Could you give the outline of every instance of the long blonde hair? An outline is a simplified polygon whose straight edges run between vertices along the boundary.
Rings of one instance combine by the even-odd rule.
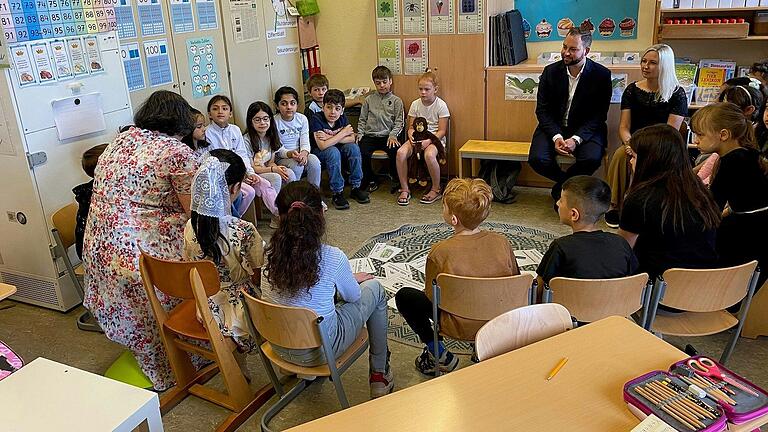
[[[663,102],[669,101],[675,91],[680,86],[675,71],[675,66],[674,53],[671,47],[665,44],[656,44],[647,48],[643,54],[643,58],[648,52],[653,51],[657,53],[659,58],[659,76],[658,80],[659,84],[659,90],[656,96],[657,100]]]

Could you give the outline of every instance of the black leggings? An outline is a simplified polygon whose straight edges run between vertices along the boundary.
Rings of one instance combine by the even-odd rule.
[[[433,310],[433,304],[423,291],[413,288],[405,287],[396,292],[395,299],[397,309],[408,324],[419,337],[423,343],[428,344],[434,340],[434,332],[431,321]]]

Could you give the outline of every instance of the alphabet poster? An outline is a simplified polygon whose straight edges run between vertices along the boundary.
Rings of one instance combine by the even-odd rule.
[[[594,40],[612,40],[637,39],[639,0],[606,1],[602,0],[517,0],[514,5],[522,13],[524,34],[528,42],[555,41],[564,39],[570,28],[575,27],[591,32]]]
[[[219,86],[217,62],[215,48],[213,39],[209,37],[188,39],[186,43],[190,72],[192,83],[192,93],[194,98],[200,98],[217,93]]]
[[[394,75],[398,75],[402,74],[402,62],[400,44],[400,39],[380,39],[377,41],[378,45],[378,64],[388,67]]]
[[[420,38],[418,39],[403,39],[404,65],[404,73],[407,75],[419,75],[425,72],[428,65],[428,61],[427,38]]]
[[[399,0],[376,0],[376,10],[377,32],[378,35],[400,35],[400,27]]]
[[[403,0],[402,15],[402,34],[407,35],[422,35],[427,33],[426,13],[427,4],[426,0]]]
[[[429,28],[430,34],[455,34],[454,9],[454,4],[453,0],[429,0],[429,12],[430,22]]]

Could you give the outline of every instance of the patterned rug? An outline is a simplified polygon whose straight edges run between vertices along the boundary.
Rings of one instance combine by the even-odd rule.
[[[376,243],[385,243],[403,249],[401,253],[393,257],[389,262],[400,263],[406,263],[414,261],[428,254],[432,244],[448,238],[452,235],[452,229],[444,223],[422,225],[404,225],[393,231],[379,234],[371,238],[349,258],[362,258],[367,257]],[[540,230],[517,225],[498,222],[486,222],[481,225],[481,229],[499,233],[507,237],[515,250],[536,249],[543,254],[556,235]],[[389,339],[416,347],[423,347],[418,337],[407,324],[394,306],[394,292],[387,287],[389,310]],[[451,351],[458,354],[472,354],[472,345],[467,342],[446,339],[446,345]],[[381,277],[385,276],[381,261],[372,259],[376,271],[373,275]],[[412,278],[423,286],[424,280],[424,274],[420,271],[412,270]],[[535,271],[536,266],[532,265],[519,268],[523,270]]]

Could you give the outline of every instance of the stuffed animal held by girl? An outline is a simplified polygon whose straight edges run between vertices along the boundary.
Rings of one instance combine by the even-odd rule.
[[[414,131],[412,135],[414,150],[409,161],[408,171],[409,173],[409,183],[413,184],[417,182],[422,186],[426,186],[429,175],[424,158],[424,151],[426,147],[422,147],[422,141],[426,140],[430,140],[431,144],[435,146],[437,150],[437,162],[443,166],[446,162],[445,148],[441,140],[434,134],[428,130],[428,125],[427,120],[423,117],[418,117],[414,119],[413,125]]]

